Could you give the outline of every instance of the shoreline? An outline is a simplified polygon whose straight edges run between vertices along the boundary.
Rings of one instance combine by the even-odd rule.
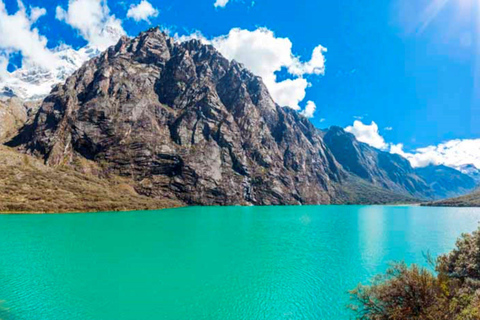
[[[10,211],[0,212],[0,215],[51,215],[82,214],[90,214],[113,213],[122,213],[138,211],[159,211],[184,208],[205,207],[252,207],[252,206],[232,205],[226,206],[208,206],[194,205],[192,206],[178,206],[166,207],[155,209],[128,209],[122,210],[100,211],[91,210],[83,211],[67,211],[61,212],[49,211],[45,212],[23,211]],[[292,207],[313,206],[317,206],[321,207],[326,206],[353,206],[394,207],[407,207],[452,208],[456,208],[460,209],[465,208],[476,208],[480,209],[480,206],[460,206],[430,205],[427,203],[399,203],[397,204],[328,204],[306,205],[279,205],[257,206],[253,206],[254,207]]]

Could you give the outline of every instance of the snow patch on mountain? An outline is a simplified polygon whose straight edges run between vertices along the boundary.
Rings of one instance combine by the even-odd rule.
[[[469,176],[475,180],[477,184],[479,184],[480,186],[480,169],[478,169],[475,165],[471,164],[466,164],[468,165],[463,165],[458,168],[461,172]]]
[[[86,46],[78,50],[76,50],[71,47],[65,45],[61,45],[52,51],[58,62],[54,68],[48,69],[27,62],[20,68],[11,73],[7,76],[0,80],[0,97],[17,97],[23,100],[28,101],[42,99],[47,96],[55,85],[63,82],[72,74],[83,65],[83,63],[100,54],[99,50],[91,46]]]

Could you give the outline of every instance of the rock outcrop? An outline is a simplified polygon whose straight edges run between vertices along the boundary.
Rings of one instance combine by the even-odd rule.
[[[5,98],[0,100],[0,142],[4,142],[16,135],[21,128],[31,119],[38,109],[40,102],[36,101],[24,102],[19,99],[15,98]]]

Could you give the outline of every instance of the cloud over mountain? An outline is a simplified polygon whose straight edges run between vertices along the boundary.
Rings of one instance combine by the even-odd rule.
[[[403,144],[391,145],[390,152],[399,154],[408,159],[414,167],[423,167],[431,164],[436,165],[442,164],[448,166],[458,168],[464,165],[472,164],[479,168],[480,168],[480,139],[457,139],[444,142],[440,144],[416,149],[411,152],[405,152]]]
[[[443,165],[455,168],[459,168],[465,165],[472,164],[480,168],[480,139],[458,139],[446,141],[437,145],[433,145],[416,149],[409,152],[404,150],[404,145],[401,143],[397,144],[387,143],[384,138],[380,135],[377,124],[372,121],[371,125],[364,124],[357,119],[352,126],[348,126],[345,130],[355,135],[358,140],[376,148],[383,150],[387,150],[391,153],[400,155],[409,160],[413,167],[424,167],[430,165]],[[388,127],[384,130],[388,130]]]
[[[388,148],[388,144],[386,143],[384,139],[379,133],[378,125],[373,121],[370,125],[364,124],[361,121],[355,120],[353,126],[349,126],[345,128],[345,131],[349,132],[355,135],[358,140],[379,149],[384,150]]]
[[[136,21],[136,22],[145,21],[149,23],[151,23],[150,22],[149,18],[156,17],[158,16],[159,12],[157,9],[152,6],[152,4],[145,0],[143,0],[137,5],[131,5],[130,8],[127,13],[127,17],[132,19]]]
[[[90,45],[103,50],[116,43],[121,36],[126,34],[122,26],[122,22],[113,15],[110,14],[110,11],[105,0],[69,0],[67,11],[60,6],[56,7],[56,19],[63,21],[79,32],[79,33]]]
[[[125,34],[120,21],[112,15],[105,1],[101,0],[70,0],[66,11],[60,5],[56,9],[56,15],[57,19],[65,22],[77,30],[82,37],[89,42],[87,46],[76,50],[66,44],[61,44],[51,49],[47,47],[48,38],[40,34],[38,29],[34,27],[36,21],[47,13],[45,8],[31,7],[27,10],[22,2],[18,2],[19,9],[11,15],[7,12],[4,2],[0,0],[0,95],[15,95],[23,99],[39,99],[48,94],[54,85],[63,81],[86,61],[96,55],[109,46],[116,43],[121,36]],[[7,67],[12,54],[18,54],[23,57],[21,67],[12,72],[7,71]]]
[[[308,101],[306,106],[304,110],[300,113],[303,115],[308,118],[313,118],[314,114],[316,110],[316,104],[312,101]]]

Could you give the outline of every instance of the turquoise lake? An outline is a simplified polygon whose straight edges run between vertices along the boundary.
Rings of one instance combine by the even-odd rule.
[[[390,261],[402,260],[426,265],[424,253],[429,252],[435,256],[450,251],[461,233],[475,231],[480,220],[480,209],[472,209],[373,206],[306,206],[302,207],[198,207],[146,212],[51,215],[0,215],[0,300],[4,300],[1,320],[89,320],[140,320],[156,319],[179,320],[203,319],[214,320],[243,319],[352,319],[346,306],[349,302],[348,291],[361,282],[367,282],[374,274],[384,271]]]

